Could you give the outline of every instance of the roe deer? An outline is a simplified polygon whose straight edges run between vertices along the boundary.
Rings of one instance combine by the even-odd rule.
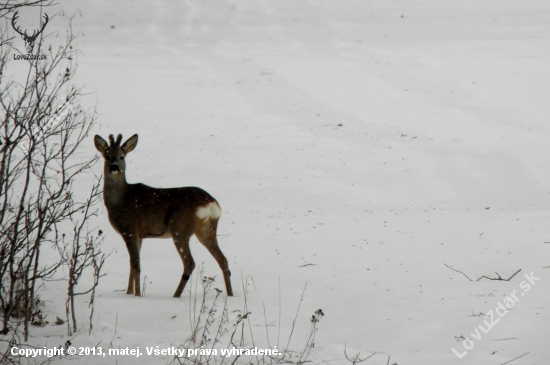
[[[130,272],[127,293],[140,296],[140,251],[143,238],[172,238],[183,263],[184,272],[173,297],[180,297],[195,267],[194,261],[189,248],[189,239],[194,234],[213,256],[219,265],[223,273],[227,295],[233,296],[227,259],[219,248],[216,235],[218,221],[221,215],[221,209],[216,200],[205,191],[197,187],[165,188],[167,189],[153,188],[143,184],[128,184],[125,177],[125,156],[136,148],[138,135],[134,135],[121,145],[122,135],[119,134],[115,142],[113,135],[109,136],[110,145],[97,134],[94,138],[94,145],[104,158],[104,187],[103,196],[111,226],[124,238],[130,257]]]

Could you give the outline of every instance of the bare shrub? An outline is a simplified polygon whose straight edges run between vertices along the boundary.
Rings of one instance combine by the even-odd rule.
[[[99,203],[98,180],[89,170],[98,158],[80,152],[95,122],[96,114],[83,108],[81,102],[84,93],[72,83],[76,70],[76,51],[73,47],[75,37],[69,24],[66,40],[57,46],[44,49],[42,37],[36,41],[37,54],[45,54],[46,58],[13,60],[13,54],[21,54],[8,28],[0,29],[0,321],[0,340],[19,343],[20,330],[24,341],[28,340],[30,324],[45,325],[46,321],[41,315],[39,292],[44,281],[53,278],[59,268],[65,264],[69,266],[69,306],[77,293],[74,289],[84,269],[89,266],[95,278],[89,293],[93,295],[104,259],[96,239],[90,239],[87,222],[94,213],[94,206]],[[22,6],[46,4],[50,1],[10,1],[0,12],[0,18],[9,18],[13,11]],[[44,255],[45,251],[62,252],[61,256]],[[79,191],[91,190],[91,194],[79,197]],[[14,72],[11,67],[20,71],[23,64],[26,70],[23,74]],[[73,309],[72,330],[77,329]],[[0,354],[0,362],[9,360]],[[91,186],[83,187],[91,181]]]

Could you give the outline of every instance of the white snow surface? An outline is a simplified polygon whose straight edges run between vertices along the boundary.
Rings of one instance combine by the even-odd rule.
[[[366,364],[414,364],[501,364],[528,353],[510,364],[549,364],[550,282],[550,103],[550,1],[465,0],[455,1],[413,0],[283,0],[69,1],[55,6],[68,15],[80,10],[72,26],[83,34],[77,41],[79,52],[77,81],[84,85],[100,116],[95,132],[106,138],[108,134],[139,135],[139,144],[127,158],[127,181],[158,187],[199,186],[214,196],[223,210],[218,229],[220,246],[229,260],[235,296],[227,301],[232,321],[244,303],[243,279],[250,277],[246,295],[258,347],[268,347],[264,322],[268,322],[271,348],[280,329],[280,349],[287,341],[303,288],[307,284],[290,347],[298,352],[305,342],[313,312],[321,307],[326,316],[321,320],[310,358],[315,364],[345,364],[344,347],[350,354],[373,355]],[[190,335],[188,287],[179,300],[171,297],[182,274],[182,263],[170,240],[145,240],[141,253],[142,279],[147,285],[144,298],[125,295],[129,269],[128,254],[121,238],[109,225],[104,207],[96,223],[105,233],[104,251],[111,252],[96,297],[94,327],[88,337],[86,299],[81,299],[77,308],[81,329],[71,340],[73,345],[134,348],[179,346]],[[465,351],[460,336],[472,339],[471,333],[488,318],[472,315],[491,311],[515,290],[520,300],[460,359],[450,350]],[[49,321],[64,317],[64,283],[48,283],[43,294]],[[40,346],[61,344],[67,339],[64,325],[32,329],[32,343]],[[197,264],[204,263],[205,276],[216,276],[216,286],[224,290],[222,273],[209,253],[193,238],[192,251]],[[135,364],[168,363],[171,357],[120,358],[118,362]],[[521,297],[520,284],[531,271],[540,281]],[[83,356],[79,363],[112,364],[114,359]],[[58,17],[47,28],[64,34],[66,18]],[[506,278],[522,269],[511,281],[475,280],[482,276]],[[473,281],[449,269],[446,264],[467,274]],[[87,154],[96,154],[91,136]],[[94,168],[100,176],[102,164]]]

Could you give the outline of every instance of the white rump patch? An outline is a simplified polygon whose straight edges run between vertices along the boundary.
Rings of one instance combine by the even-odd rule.
[[[201,219],[205,219],[209,218],[214,219],[218,219],[221,215],[222,212],[220,206],[215,202],[211,202],[207,204],[207,205],[199,207],[196,211],[196,216]]]

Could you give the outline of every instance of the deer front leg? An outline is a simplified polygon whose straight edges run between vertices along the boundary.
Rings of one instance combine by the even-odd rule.
[[[129,276],[128,285],[126,293],[128,295],[134,294],[134,273],[131,264],[131,260],[130,262],[130,269]]]
[[[129,254],[130,258],[130,271],[127,290],[126,294],[135,294],[135,296],[140,296],[140,257],[141,239],[134,235],[129,234],[127,235],[123,235]]]

